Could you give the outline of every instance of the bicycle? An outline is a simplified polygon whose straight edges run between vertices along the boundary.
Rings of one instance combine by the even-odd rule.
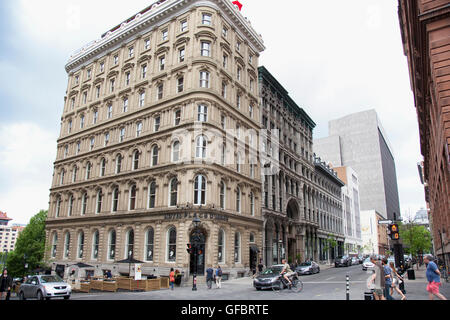
[[[279,275],[277,280],[276,280],[272,286],[272,290],[276,292],[280,292],[286,289],[287,289],[292,292],[297,293],[301,292],[303,288],[303,282],[299,280],[297,276],[295,275],[289,277],[291,281],[292,285],[290,285],[282,275]]]

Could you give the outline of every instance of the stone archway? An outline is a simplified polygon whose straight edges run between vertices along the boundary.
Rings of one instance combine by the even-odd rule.
[[[288,201],[286,213],[287,211],[287,217],[295,221],[299,221],[300,215],[300,211],[298,203],[295,199],[292,199]]]

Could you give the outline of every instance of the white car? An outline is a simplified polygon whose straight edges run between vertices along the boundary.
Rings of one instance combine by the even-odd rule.
[[[374,268],[375,265],[370,261],[370,258],[368,258],[363,262],[362,266],[362,270],[364,271],[368,271],[366,270],[370,269]]]
[[[51,298],[60,297],[65,299],[65,300],[69,299],[72,292],[71,286],[62,280],[59,276],[55,275],[38,275],[36,276],[30,276],[27,281],[20,286],[19,297],[20,300],[24,300],[30,298],[35,298],[39,300],[50,300]]]

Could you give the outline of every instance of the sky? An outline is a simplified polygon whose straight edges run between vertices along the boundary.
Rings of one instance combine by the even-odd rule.
[[[414,213],[425,205],[424,192],[418,176],[417,164],[421,159],[417,117],[411,89],[407,61],[403,52],[396,0],[356,0],[334,1],[284,0],[280,1],[258,0],[240,0],[243,4],[242,14],[248,17],[256,31],[262,35],[267,50],[261,54],[260,64],[265,66],[289,92],[294,101],[306,111],[316,123],[314,138],[328,137],[328,121],[353,113],[370,109],[376,110],[392,146],[396,164],[401,213]],[[135,0],[131,1],[103,0],[1,0],[0,8],[0,209],[14,219],[11,223],[28,223],[29,219],[42,209],[47,210],[61,117],[67,84],[67,76],[64,67],[72,53],[155,1]]]

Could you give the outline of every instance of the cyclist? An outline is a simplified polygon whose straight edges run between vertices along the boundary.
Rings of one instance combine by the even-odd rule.
[[[289,277],[292,273],[292,269],[291,271],[289,264],[286,263],[286,259],[282,259],[282,261],[283,267],[281,272],[280,275],[282,275],[287,282],[288,280],[289,286],[292,286],[292,283]]]

